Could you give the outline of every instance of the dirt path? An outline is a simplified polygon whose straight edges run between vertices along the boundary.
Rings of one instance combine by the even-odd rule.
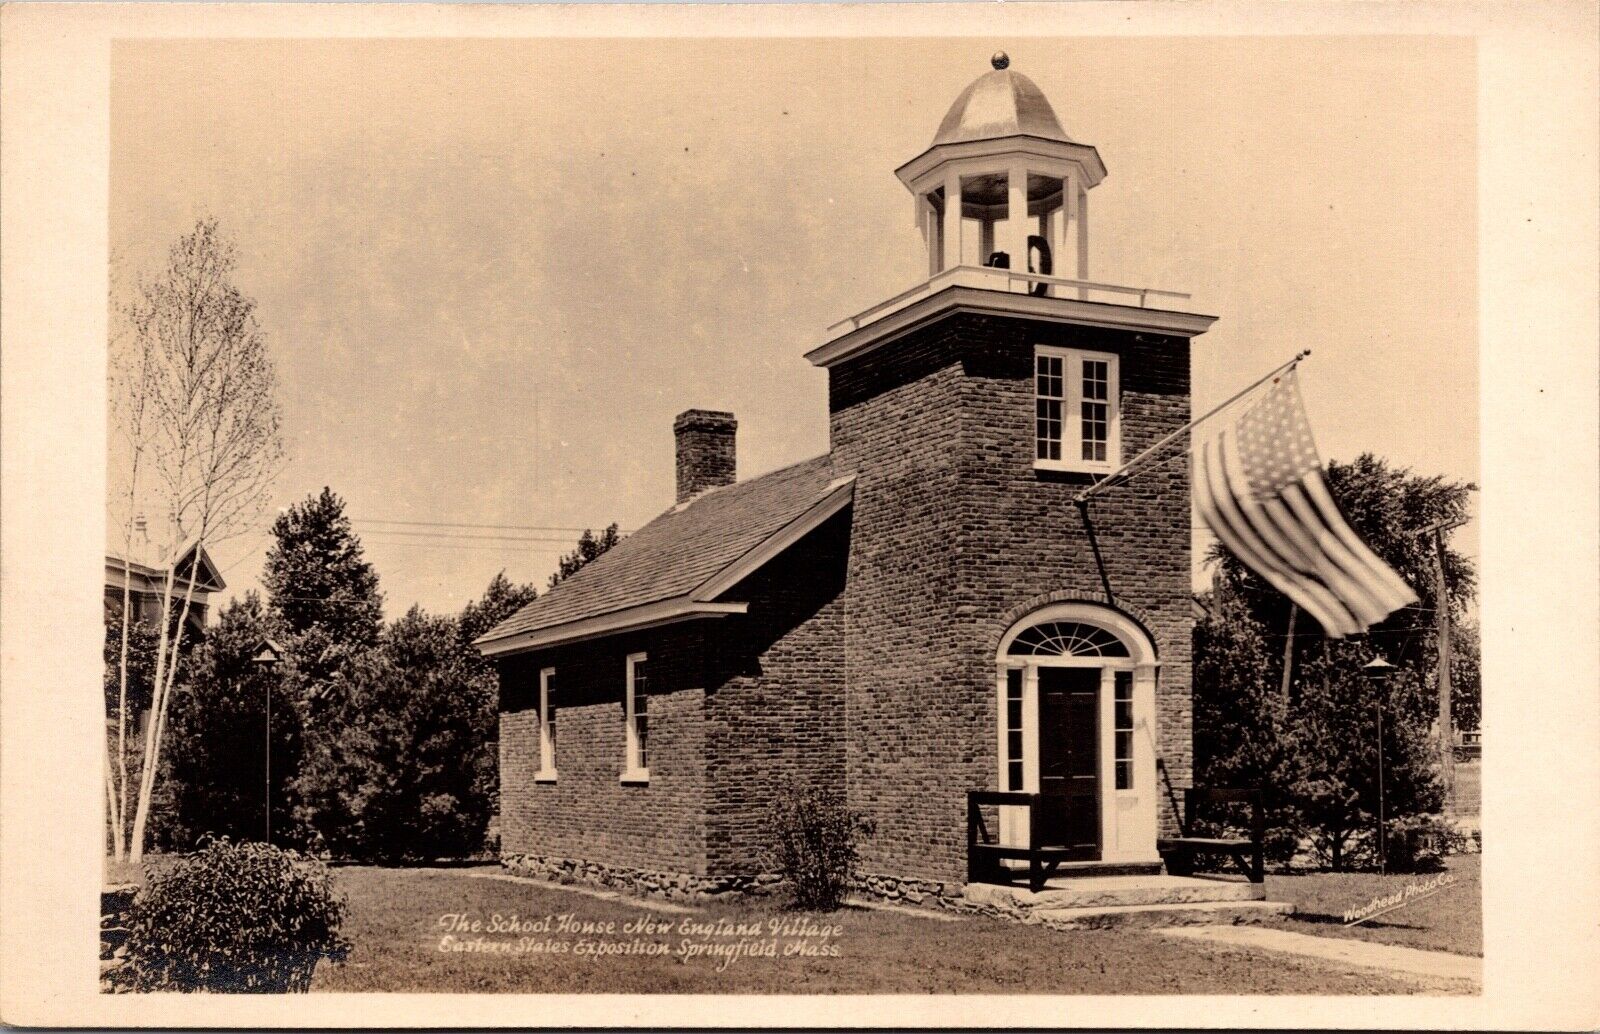
[[[1482,987],[1482,958],[1346,939],[1322,937],[1269,927],[1241,926],[1202,926],[1159,930],[1159,935],[1203,941],[1227,947],[1287,954],[1384,972],[1388,975],[1418,979],[1447,988],[1464,983]]]

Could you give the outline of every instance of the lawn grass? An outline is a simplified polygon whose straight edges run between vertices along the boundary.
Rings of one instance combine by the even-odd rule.
[[[770,938],[685,934],[679,923],[723,920],[744,923],[803,918],[770,902],[716,902],[684,916],[647,910],[633,899],[601,900],[570,890],[468,876],[465,871],[425,871],[343,866],[335,870],[336,884],[349,899],[350,913],[343,931],[355,944],[346,962],[319,966],[313,991],[700,993],[1370,994],[1416,993],[1420,986],[1379,973],[1354,971],[1285,956],[1242,953],[1135,931],[1058,931],[977,917],[946,923],[916,915],[856,908],[811,920],[842,928],[836,937],[777,936],[780,952],[789,942],[834,949],[838,955],[736,958],[684,957],[677,953],[682,941],[727,945]],[[644,918],[669,925],[667,931],[639,936],[639,940],[668,944],[666,955],[490,954],[441,951],[441,916],[458,913],[486,924],[493,915],[537,920],[569,913],[579,921],[616,923],[617,933],[608,937],[530,933],[529,940],[633,942],[623,925]],[[516,942],[519,934],[483,932],[485,940]]]
[[[1481,858],[1477,855],[1454,855],[1447,859],[1447,870],[1459,882],[1354,926],[1345,926],[1344,912],[1433,877],[1410,875],[1381,875],[1374,873],[1323,873],[1267,877],[1266,889],[1269,900],[1293,902],[1297,911],[1285,928],[1318,935],[1353,938],[1374,942],[1479,956],[1483,954],[1481,873]]]

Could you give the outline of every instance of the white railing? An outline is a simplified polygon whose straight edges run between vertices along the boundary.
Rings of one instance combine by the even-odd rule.
[[[830,326],[828,332],[858,329],[921,298],[951,286],[961,286],[1015,293],[1032,293],[1035,285],[1046,285],[1046,295],[1054,297],[1075,297],[1080,300],[1099,300],[1092,295],[1113,295],[1116,302],[1126,304],[1129,298],[1137,298],[1138,307],[1148,307],[1151,296],[1178,299],[1190,299],[1187,293],[1135,287],[1044,275],[993,267],[957,266],[934,275],[928,280]]]

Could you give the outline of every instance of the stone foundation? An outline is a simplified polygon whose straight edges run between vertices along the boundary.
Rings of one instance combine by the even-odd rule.
[[[515,874],[565,884],[580,884],[619,890],[644,896],[678,900],[710,900],[737,894],[756,896],[770,895],[780,888],[783,879],[777,874],[708,876],[645,870],[569,859],[550,858],[527,854],[511,854],[501,858],[502,867]]]
[[[942,882],[869,873],[857,875],[854,890],[864,896],[888,902],[958,909],[966,909],[962,884]]]

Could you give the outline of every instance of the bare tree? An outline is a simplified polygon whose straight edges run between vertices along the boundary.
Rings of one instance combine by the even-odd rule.
[[[128,545],[137,504],[145,498],[162,518],[169,561],[164,565],[159,634],[139,784],[128,847],[130,860],[141,860],[168,713],[193,600],[199,551],[244,532],[262,509],[283,455],[275,376],[252,301],[235,287],[236,252],[212,219],[204,219],[170,248],[167,265],[158,275],[140,284],[127,311],[127,333],[112,368],[122,377],[114,386],[118,431],[128,440],[127,513]],[[126,723],[118,720],[124,770],[118,797],[126,801]],[[124,646],[121,677],[125,708],[127,657]],[[127,819],[125,802],[117,819]]]
[[[146,443],[146,416],[150,393],[150,349],[131,333],[132,306],[127,295],[125,256],[119,252],[111,255],[108,360],[112,431],[125,450],[121,484],[113,491],[113,502],[120,505],[121,558],[123,563],[118,699],[114,758],[108,758],[106,775],[112,847],[115,859],[121,861],[127,851],[128,761],[127,719],[130,622],[134,620],[131,603],[131,571],[134,526],[139,513],[140,477]]]

